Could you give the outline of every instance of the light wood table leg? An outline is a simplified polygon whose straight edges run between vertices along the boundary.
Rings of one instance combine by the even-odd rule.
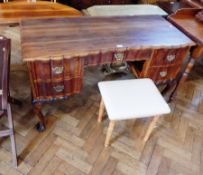
[[[111,136],[115,125],[115,121],[110,121],[109,124],[106,137],[105,142],[105,147],[108,147],[110,142]]]
[[[145,143],[148,139],[155,125],[159,118],[159,116],[155,116],[155,118],[154,116],[147,130],[143,140],[144,142]]]
[[[97,120],[99,122],[101,122],[103,117],[104,111],[104,103],[102,98],[100,102],[99,112]]]

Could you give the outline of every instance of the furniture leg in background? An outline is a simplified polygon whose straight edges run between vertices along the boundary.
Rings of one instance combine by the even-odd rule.
[[[181,87],[183,82],[185,82],[194,65],[196,60],[200,58],[203,54],[203,46],[199,46],[195,47],[192,51],[191,49],[191,56],[190,60],[181,76],[180,77],[178,81],[177,85],[174,90],[171,94],[170,99],[169,97],[169,101],[173,100],[173,99],[176,95],[176,94]]]

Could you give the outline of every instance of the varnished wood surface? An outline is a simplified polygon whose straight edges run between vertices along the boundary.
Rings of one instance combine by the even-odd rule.
[[[193,58],[197,59],[203,55],[203,22],[199,21],[195,16],[201,9],[182,9],[178,11],[176,12],[178,13],[173,14],[168,17],[169,20],[181,30],[187,35],[194,41],[198,44],[197,45],[195,49],[193,50],[192,55]]]
[[[177,13],[175,12],[179,10],[179,9],[188,8],[192,8],[192,7],[191,5],[186,2],[188,1],[173,1],[175,2],[171,1],[160,1],[156,2],[157,5],[169,14]]]
[[[16,2],[0,3],[0,24],[7,24],[5,25],[19,23],[21,19],[30,18],[28,19],[35,18],[39,18],[54,17],[58,17],[77,16],[81,16],[81,13],[77,10],[68,6],[57,3],[50,2],[44,1],[40,1],[36,2]]]
[[[20,47],[15,47],[20,45],[20,35],[15,27],[1,32],[1,34],[12,37],[12,55],[11,59],[12,63],[19,63],[16,66],[12,65],[10,82],[11,84],[11,94],[23,101],[23,109],[13,105],[12,109],[16,134],[17,147],[19,158],[19,167],[16,169],[11,166],[10,146],[10,142],[9,138],[2,139],[0,145],[0,173],[3,175],[91,175],[190,175],[203,175],[203,150],[203,66],[198,64],[194,68],[189,78],[181,88],[176,99],[171,105],[172,111],[170,115],[160,118],[156,128],[141,152],[137,147],[140,143],[149,122],[141,119],[134,121],[122,121],[117,123],[112,138],[114,142],[108,149],[103,147],[108,124],[108,120],[104,118],[101,124],[97,124],[98,108],[99,108],[100,96],[97,86],[98,81],[114,79],[125,79],[134,78],[134,75],[115,75],[106,77],[101,73],[100,68],[87,68],[85,72],[85,86],[80,95],[75,95],[64,101],[47,105],[43,107],[43,113],[46,113],[48,122],[46,131],[42,133],[38,133],[33,126],[37,123],[32,110],[29,79],[26,65],[22,67]],[[8,123],[4,120],[0,120],[1,127]]]
[[[202,0],[187,0],[185,1],[193,7],[198,8],[203,8],[203,4]]]
[[[178,13],[173,14],[168,17],[170,21],[176,25],[179,28],[183,31],[196,42],[200,45],[202,45],[203,43],[203,23],[197,20],[195,16],[197,13],[198,12],[202,10],[200,9],[182,9],[178,11],[176,12]]]
[[[55,59],[69,58],[94,54],[99,54],[100,52],[104,52],[119,50],[133,49],[135,50],[152,48],[169,48],[189,46],[194,45],[192,41],[162,17],[156,16],[135,16],[131,17],[91,17],[69,18],[47,19],[27,20],[23,20],[21,24],[22,47],[23,61]]]

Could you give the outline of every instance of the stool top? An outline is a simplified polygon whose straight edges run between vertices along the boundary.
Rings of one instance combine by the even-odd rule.
[[[104,81],[98,83],[99,89],[105,105],[108,116],[110,120],[121,120],[137,118],[141,118],[148,117],[170,113],[170,109],[154,83],[151,79],[146,78],[144,79],[123,80],[111,81]]]

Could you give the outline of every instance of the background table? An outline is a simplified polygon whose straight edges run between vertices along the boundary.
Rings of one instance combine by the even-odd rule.
[[[20,20],[29,18],[30,19],[37,18],[58,17],[77,16],[81,16],[81,13],[77,10],[68,6],[57,3],[55,3],[44,1],[38,1],[36,2],[16,2],[0,3],[0,24],[3,25],[3,24],[8,25],[19,24]]]

